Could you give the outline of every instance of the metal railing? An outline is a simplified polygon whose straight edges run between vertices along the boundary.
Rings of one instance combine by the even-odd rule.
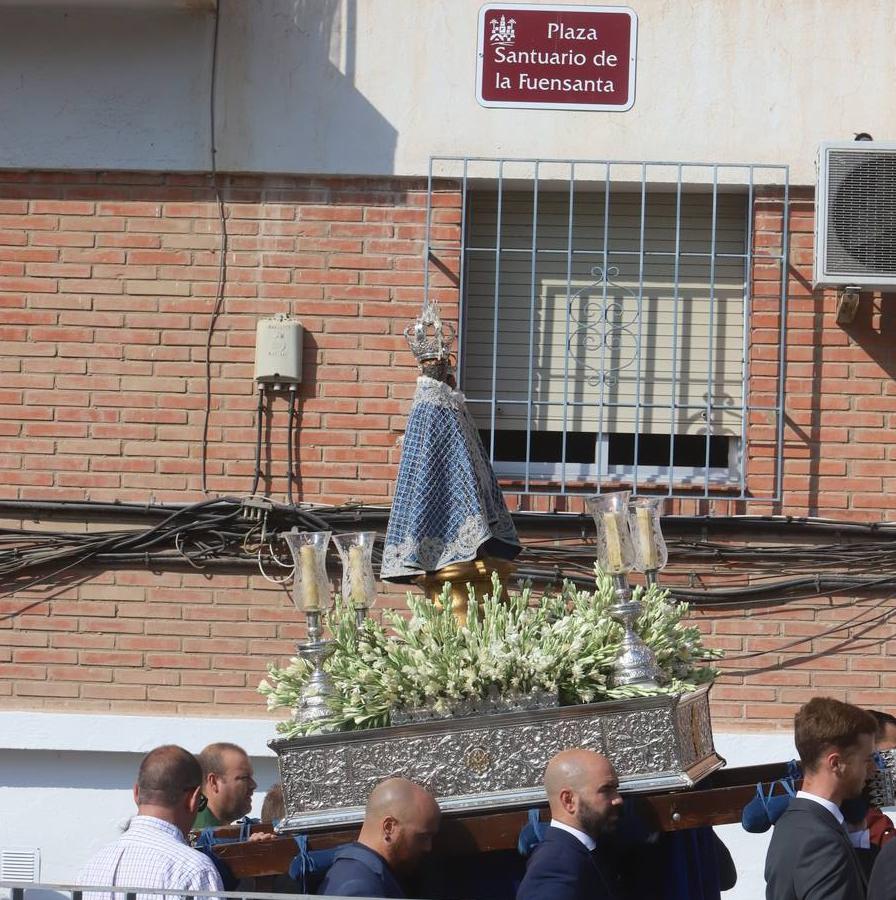
[[[317,896],[304,894],[237,891],[203,892],[131,886],[92,886],[43,883],[28,883],[0,881],[0,898],[11,900],[96,900],[113,897],[117,900],[208,900],[219,898],[226,900],[281,900],[286,896],[298,900]]]
[[[440,255],[457,253],[458,247],[445,230],[434,192],[453,185],[460,189],[460,230],[458,374],[498,475],[514,480],[509,493],[578,493],[621,481],[670,496],[775,501],[782,495],[786,347],[789,172],[787,165],[458,157],[430,158],[425,243],[425,294],[430,297],[434,273],[446,272]],[[546,368],[536,358],[546,326],[535,310],[545,286],[537,271],[546,258],[565,263],[565,272],[556,279],[566,302],[565,359]],[[687,302],[682,267],[701,265],[707,321],[704,371],[699,379],[691,373],[684,393],[680,371],[685,353]],[[751,363],[760,358],[752,324],[753,287],[757,266],[765,266],[777,283],[776,335],[762,348],[763,390],[751,388]],[[491,321],[475,340],[490,344],[490,361],[476,363],[479,389],[468,390],[472,368],[464,359],[471,342],[470,275],[472,258],[486,258],[494,280],[486,303],[481,270],[477,295]],[[651,399],[650,363],[657,331],[658,309],[671,326],[671,349],[663,400]],[[730,362],[723,360],[718,333],[723,333],[731,272],[740,271],[735,310],[742,309],[740,351],[729,351]],[[683,245],[682,198],[706,197],[705,248]],[[743,200],[740,246],[734,250],[719,241],[719,199],[735,194]],[[781,204],[781,235],[758,248],[754,242],[757,198]],[[613,324],[621,306],[608,289],[613,264],[627,258],[631,316],[623,330]],[[594,459],[582,466],[570,461],[569,446],[586,415],[594,425]],[[509,359],[501,322],[513,304],[515,352],[521,375],[510,388],[500,372]],[[514,465],[495,451],[502,415],[521,424]],[[626,242],[612,241],[612,203],[621,193],[636,211],[627,226]],[[550,416],[560,446],[550,466],[534,455],[535,443]],[[592,215],[593,243],[578,233],[577,205],[586,195],[602,212],[602,222]],[[487,226],[471,230],[471,199],[487,191],[495,199]],[[613,390],[621,330],[629,336],[632,359],[625,362],[628,391]],[[584,267],[600,274],[589,287],[597,310],[585,323],[573,310],[583,295]],[[667,297],[649,297],[648,265],[665,265],[670,272]],[[547,196],[565,198],[566,238],[557,212],[548,229],[539,202]],[[522,197],[529,223],[507,237],[510,199]],[[664,196],[673,216],[648,216],[648,197]],[[642,463],[651,416],[651,455],[665,454],[665,462]],[[626,441],[619,441],[607,419],[625,417]],[[582,400],[585,369],[595,373],[597,387]],[[630,448],[624,464],[608,459],[610,446]],[[504,268],[513,267],[518,287],[508,288]],[[737,395],[726,397],[722,378],[732,385],[737,380]],[[761,474],[752,445],[763,443]],[[550,396],[534,384],[553,379]],[[720,289],[719,270],[725,266],[727,290]],[[767,479],[768,457],[774,457],[774,476]],[[716,463],[721,449],[728,448],[726,464]],[[519,285],[528,267],[528,291]],[[646,318],[647,298],[654,318]]]

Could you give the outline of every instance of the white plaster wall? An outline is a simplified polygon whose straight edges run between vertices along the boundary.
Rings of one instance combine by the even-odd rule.
[[[771,837],[771,830],[762,835],[745,832],[740,823],[717,827],[716,831],[731,852],[738,874],[737,884],[732,890],[723,894],[724,900],[755,900],[765,894],[764,867],[765,857]],[[717,750],[726,760],[729,767],[753,765],[790,760],[796,756],[792,734],[789,730],[770,733],[714,734],[714,742]]]
[[[251,814],[258,816],[265,791],[278,779],[276,760],[265,743],[273,734],[273,721],[251,720],[0,712],[0,848],[40,848],[42,883],[68,883],[86,859],[104,845],[116,839],[124,823],[134,812],[131,788],[142,754],[163,743],[178,743],[195,752],[213,740],[231,740],[246,748],[251,757],[259,786]],[[763,862],[770,835],[749,835],[737,824],[717,829],[733,855],[739,874],[738,887],[724,895],[727,900],[752,900],[763,893]],[[790,759],[795,754],[790,733],[715,734],[716,747],[732,767]]]
[[[532,156],[569,158],[790,163],[792,182],[812,183],[816,143],[868,131],[878,139],[896,139],[896,105],[888,101],[896,76],[890,36],[896,31],[896,6],[889,0],[802,0],[798,3],[762,0],[632,0],[639,19],[636,103],[629,113],[481,108],[474,99],[477,0],[220,0],[217,167],[227,171],[423,175],[430,155]],[[0,167],[105,168],[207,170],[209,166],[208,98],[213,16],[206,1],[109,3],[0,0]]]
[[[279,779],[275,756],[265,744],[274,734],[274,721],[262,720],[0,712],[0,848],[39,849],[41,860],[40,880],[44,883],[68,883],[92,854],[118,837],[124,824],[135,812],[132,789],[141,758],[151,748],[168,743],[180,744],[195,753],[213,741],[229,740],[243,746],[250,755],[258,785],[251,814],[258,817],[266,790]]]
[[[207,4],[161,4],[31,3],[0,0],[0,166],[30,168],[205,170],[209,164],[208,103],[212,17]]]

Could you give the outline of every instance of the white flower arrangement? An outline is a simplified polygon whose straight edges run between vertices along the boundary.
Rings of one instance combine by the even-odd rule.
[[[394,610],[385,611],[385,627],[368,617],[358,628],[353,607],[339,597],[328,619],[335,649],[325,665],[335,689],[330,719],[307,726],[290,720],[278,724],[277,731],[290,738],[322,727],[349,730],[389,725],[392,710],[432,709],[436,714],[448,714],[459,704],[491,697],[546,692],[557,696],[562,705],[654,695],[683,693],[712,680],[718,672],[707,664],[723,654],[704,647],[699,629],[683,624],[688,604],[670,602],[668,590],[634,588],[644,607],[634,628],[655,654],[663,682],[657,690],[634,686],[610,687],[607,681],[620,650],[622,628],[608,612],[615,599],[612,579],[598,571],[595,591],[582,591],[567,581],[559,594],[546,594],[534,602],[529,587],[504,599],[496,576],[491,594],[478,603],[471,589],[467,623],[461,626],[451,612],[447,584],[438,607],[423,596],[408,594],[409,618]],[[272,664],[258,689],[267,699],[268,710],[296,707],[310,672],[308,665],[297,656],[283,669]]]

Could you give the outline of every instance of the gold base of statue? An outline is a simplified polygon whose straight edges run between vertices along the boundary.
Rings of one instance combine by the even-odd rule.
[[[478,599],[492,592],[492,572],[497,572],[502,588],[506,591],[507,581],[516,569],[516,564],[508,560],[490,557],[452,564],[430,574],[418,576],[414,581],[437,606],[445,583],[450,581],[450,591],[451,611],[460,625],[466,624],[469,598],[467,585],[473,585]]]

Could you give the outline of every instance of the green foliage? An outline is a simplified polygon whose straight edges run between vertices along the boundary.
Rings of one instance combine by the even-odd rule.
[[[682,624],[689,606],[669,601],[667,590],[634,588],[644,607],[635,628],[653,650],[663,675],[659,690],[634,686],[610,688],[607,681],[620,649],[623,628],[608,613],[615,598],[612,579],[598,572],[595,591],[581,591],[567,581],[560,592],[533,600],[528,589],[504,597],[496,576],[491,593],[478,604],[471,589],[467,623],[461,627],[451,612],[447,584],[439,607],[420,595],[408,594],[409,618],[395,611],[384,612],[384,626],[369,618],[358,628],[352,606],[339,597],[328,619],[335,650],[326,665],[335,688],[328,725],[343,730],[388,726],[392,709],[428,708],[446,714],[460,701],[541,691],[558,695],[562,705],[688,691],[715,678],[716,671],[705,664],[722,654],[703,647],[699,629]],[[294,657],[286,668],[268,667],[268,677],[258,686],[270,709],[295,708],[310,672],[302,660]],[[303,733],[302,726],[288,720],[277,727],[287,737]]]

